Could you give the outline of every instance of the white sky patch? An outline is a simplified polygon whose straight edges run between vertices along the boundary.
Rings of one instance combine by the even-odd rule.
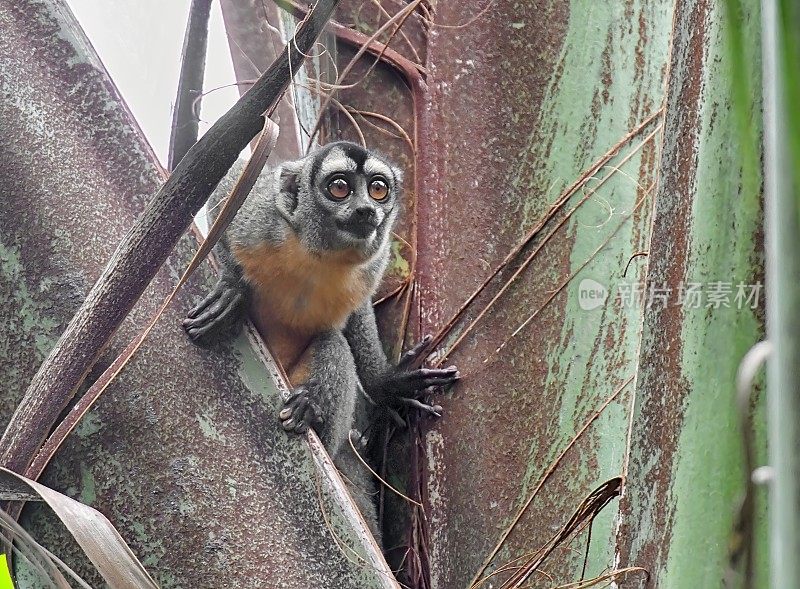
[[[177,90],[182,45],[191,0],[139,0],[132,2],[125,0],[67,0],[70,6],[161,162],[166,163],[168,150],[172,109]],[[205,79],[205,90],[234,83],[235,79],[219,3],[213,2],[211,15]],[[200,129],[202,133],[237,100],[239,95],[236,87],[232,86],[211,92],[203,100]]]

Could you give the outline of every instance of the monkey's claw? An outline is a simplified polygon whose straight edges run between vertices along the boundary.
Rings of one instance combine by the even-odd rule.
[[[460,379],[460,374],[455,366],[444,368],[412,368],[423,358],[429,344],[432,339],[430,335],[426,335],[422,340],[402,355],[397,365],[390,369],[385,379],[385,388],[398,396],[409,398],[415,397],[430,387],[448,386]]]
[[[285,403],[283,409],[279,412],[279,417],[282,427],[287,431],[293,431],[297,433],[305,433],[309,426],[316,429],[323,424],[323,420],[320,408],[313,396],[305,386],[300,386],[290,397]]]
[[[429,344],[432,340],[432,335],[425,335],[423,339],[402,355],[397,366],[400,369],[407,369],[416,363],[422,356],[423,352],[425,352]]]
[[[448,386],[460,379],[460,374],[455,366],[451,366],[443,369],[433,368],[420,368],[415,370],[400,372],[395,376],[395,380],[399,386],[398,388],[402,391],[413,393],[421,392],[431,387],[442,386]]]
[[[443,408],[439,405],[431,405],[422,402],[417,399],[413,398],[402,397],[398,400],[403,404],[413,407],[441,419]]]
[[[182,326],[192,340],[199,343],[205,341],[207,337],[235,327],[242,315],[245,299],[241,289],[224,282],[220,281],[208,296],[189,312],[187,318],[183,321]]]

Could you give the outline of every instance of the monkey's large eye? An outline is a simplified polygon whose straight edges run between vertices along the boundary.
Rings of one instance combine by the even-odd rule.
[[[381,178],[373,178],[369,185],[368,189],[370,196],[374,199],[378,201],[383,200],[388,196],[389,188],[386,182]]]
[[[329,182],[327,189],[330,195],[335,198],[340,200],[345,198],[351,193],[351,189],[347,181],[343,178],[339,177],[340,178],[335,178]]]

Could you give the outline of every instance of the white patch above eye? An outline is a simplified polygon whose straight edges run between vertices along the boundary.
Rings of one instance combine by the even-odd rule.
[[[357,163],[345,155],[345,153],[340,149],[332,149],[326,156],[320,167],[320,175],[324,178],[336,172],[351,171],[355,171],[357,168]]]
[[[380,160],[372,157],[368,157],[365,162],[364,167],[364,172],[366,176],[380,175],[391,181],[394,177],[392,170],[389,166]]]

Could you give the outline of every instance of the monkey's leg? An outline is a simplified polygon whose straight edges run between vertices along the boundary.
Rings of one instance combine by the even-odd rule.
[[[188,317],[183,322],[183,327],[192,340],[200,344],[207,344],[234,335],[241,326],[246,311],[249,294],[248,287],[240,280],[229,277],[224,274],[209,295],[188,313]]]
[[[342,333],[337,330],[331,330],[316,337],[301,357],[292,375],[292,382],[302,381],[295,389],[279,414],[282,425],[286,431],[305,432],[310,426],[317,432],[330,455],[335,455],[342,446],[347,445],[347,436],[352,426],[358,380],[351,350]]]
[[[354,446],[347,443],[333,458],[335,463],[347,486],[349,491],[378,545],[382,548],[382,536],[378,520],[377,507],[377,497],[378,491],[375,479],[371,472],[365,467],[361,460],[368,462],[365,444],[361,442],[359,433],[353,429],[349,434]],[[353,450],[355,446],[358,457]]]

